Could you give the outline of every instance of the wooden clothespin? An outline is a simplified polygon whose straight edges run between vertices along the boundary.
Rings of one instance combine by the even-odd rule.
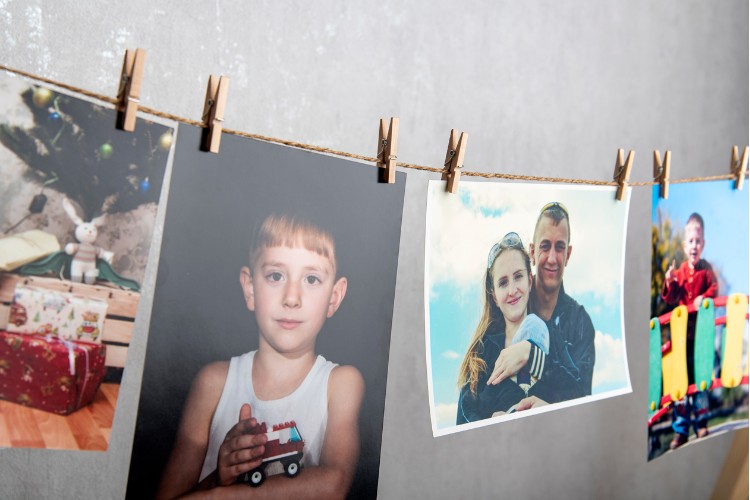
[[[447,192],[454,193],[457,191],[461,173],[460,169],[463,167],[463,162],[468,138],[468,134],[462,131],[459,138],[456,130],[452,129],[450,134],[449,143],[444,164],[445,169],[441,177],[442,180],[447,180],[446,189]]]
[[[142,78],[145,62],[146,51],[137,47],[136,51],[126,50],[120,79],[120,83],[117,98],[117,119],[116,128],[131,132],[135,130],[136,116],[139,102]]]
[[[397,154],[399,118],[392,117],[387,127],[385,118],[380,120],[378,145],[377,153],[378,181],[382,183],[395,183],[395,173]]]
[[[670,174],[671,154],[671,150],[666,150],[663,162],[662,161],[658,150],[654,150],[653,157],[653,165],[654,179],[659,185],[659,197],[667,200],[668,196],[669,178]]]
[[[207,89],[202,120],[204,127],[202,134],[201,149],[209,152],[218,153],[220,144],[224,118],[224,114],[228,92],[229,78],[223,75],[218,77],[211,75],[209,79]]]
[[[618,183],[618,187],[616,193],[616,200],[621,201],[629,179],[634,157],[634,151],[630,150],[626,160],[624,157],[624,149],[618,149],[614,174],[614,181]]]
[[[738,146],[735,145],[732,151],[732,155],[730,167],[730,171],[735,177],[734,189],[741,190],[743,185],[745,175],[746,175],[748,163],[748,147],[745,147],[741,159],[739,156],[739,151]]]

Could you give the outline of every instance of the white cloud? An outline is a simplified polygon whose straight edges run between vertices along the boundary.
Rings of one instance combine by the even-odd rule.
[[[464,290],[473,287],[480,289],[489,250],[494,243],[509,231],[518,232],[527,248],[532,237],[539,209],[550,200],[560,201],[569,209],[571,221],[571,242],[573,249],[570,262],[565,272],[565,288],[572,296],[589,292],[595,293],[604,300],[613,299],[621,288],[624,259],[624,240],[627,202],[615,202],[612,189],[586,186],[554,186],[539,184],[516,184],[497,182],[462,182],[458,195],[444,192],[444,182],[430,182],[427,215],[429,227],[426,252],[429,256],[429,287],[445,282]]]
[[[460,288],[477,287],[481,285],[486,264],[487,255],[492,245],[506,233],[515,230],[526,242],[530,236],[521,233],[514,220],[506,215],[495,216],[481,213],[480,208],[490,210],[503,210],[499,202],[490,203],[480,190],[476,194],[473,182],[467,192],[470,202],[468,206],[462,202],[460,196],[444,193],[437,185],[431,185],[432,190],[430,211],[427,216],[431,218],[431,232],[428,237],[428,251],[430,255],[430,271],[432,283],[450,282]]]
[[[460,354],[456,352],[451,350],[446,350],[448,351],[444,351],[441,355],[443,359],[453,360],[458,359],[462,356]]]
[[[623,387],[627,385],[627,376],[625,366],[625,354],[624,343],[622,339],[616,339],[609,335],[596,330],[595,335],[595,342],[596,358],[593,376],[593,392],[597,393],[597,387],[610,386],[613,384],[622,384]]]
[[[437,422],[437,428],[449,427],[455,425],[457,410],[457,403],[440,403],[435,406],[435,414]]]

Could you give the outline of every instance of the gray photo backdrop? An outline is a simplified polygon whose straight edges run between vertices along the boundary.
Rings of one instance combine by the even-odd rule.
[[[142,105],[198,120],[209,73],[231,76],[225,127],[374,156],[379,118],[400,116],[399,161],[441,167],[451,127],[469,132],[466,171],[610,180],[617,147],[636,150],[632,181],[651,181],[651,150],[669,148],[673,151],[672,178],[727,174],[730,146],[748,144],[748,2],[691,0],[559,0],[476,2],[465,5],[443,0],[356,2],[321,0],[312,9],[285,2],[203,2],[132,0],[128,2],[10,0],[0,8],[0,63],[114,97],[125,49],[144,47],[148,52],[141,98]],[[651,189],[633,187],[627,235],[624,311],[633,394],[437,439],[432,437],[426,379],[423,298],[426,183],[440,175],[409,169],[406,184],[378,491],[382,499],[419,498],[663,498],[665,481],[675,498],[707,498],[713,490],[735,434],[719,436],[684,452],[647,463],[643,421],[648,397],[648,339]],[[0,498],[122,498],[125,493],[144,345],[134,337],[124,377],[135,384],[123,391],[109,453],[51,453],[34,450],[0,450]],[[154,283],[149,271],[143,283]],[[144,288],[142,305],[150,301]]]
[[[251,234],[270,213],[300,214],[331,231],[335,241],[340,275],[348,277],[348,290],[339,311],[327,321],[317,339],[316,352],[336,363],[355,365],[365,377],[366,391],[360,418],[361,454],[350,496],[357,498],[375,497],[377,489],[391,325],[398,258],[405,175],[399,172],[395,185],[378,184],[374,167],[292,148],[226,135],[222,138],[220,155],[199,151],[201,128],[182,126],[176,149],[144,370],[127,494],[128,498],[145,498],[153,495],[170,452],[189,386],[200,368],[213,361],[225,360],[257,348],[258,334],[254,315],[247,310],[239,283],[239,269],[247,264]]]

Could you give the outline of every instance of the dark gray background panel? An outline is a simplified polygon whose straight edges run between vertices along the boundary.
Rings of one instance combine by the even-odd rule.
[[[220,156],[199,151],[201,128],[181,125],[175,155],[148,341],[127,496],[136,499],[153,495],[170,452],[191,382],[203,366],[257,349],[259,336],[255,315],[247,309],[239,281],[240,267],[250,265],[248,256],[251,237],[269,214],[303,217],[332,234],[335,244],[338,277],[347,277],[348,285],[344,300],[335,315],[326,321],[316,340],[316,352],[336,363],[355,366],[363,375],[366,387],[360,421],[361,453],[351,492],[353,498],[376,497],[390,339],[404,191],[406,174],[398,172],[395,185],[373,183],[373,167],[340,158],[234,136],[222,137]]]

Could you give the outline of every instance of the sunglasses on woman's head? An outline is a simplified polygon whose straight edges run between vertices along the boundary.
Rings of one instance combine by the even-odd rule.
[[[497,243],[494,244],[489,253],[488,258],[487,269],[490,269],[495,260],[502,250],[510,248],[523,248],[523,244],[519,235],[515,232],[509,232]]]

